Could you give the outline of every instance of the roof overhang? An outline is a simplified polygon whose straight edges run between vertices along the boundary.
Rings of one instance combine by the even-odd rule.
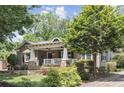
[[[60,48],[64,46],[65,45],[61,42],[49,42],[51,43],[38,44],[26,45],[26,47],[30,48],[28,49],[33,49],[31,48],[36,49],[47,49],[45,48],[49,49],[54,48],[59,48],[60,46]]]

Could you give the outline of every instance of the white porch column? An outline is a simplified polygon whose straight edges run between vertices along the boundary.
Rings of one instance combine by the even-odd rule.
[[[64,48],[63,51],[63,56],[62,60],[68,60],[68,53],[67,48]]]
[[[81,61],[83,58],[83,54],[80,54]]]
[[[100,68],[98,67],[100,67],[101,59],[101,54],[99,53],[97,53],[96,60],[96,67]]]
[[[85,59],[84,57],[85,61],[87,58],[87,54],[85,52]]]
[[[35,54],[34,49],[31,49],[30,56],[30,61],[35,61]]]
[[[91,60],[93,60],[93,55],[91,53]]]
[[[67,48],[63,48],[63,54],[61,63],[61,67],[65,67],[67,64],[66,63],[68,59],[68,53]]]

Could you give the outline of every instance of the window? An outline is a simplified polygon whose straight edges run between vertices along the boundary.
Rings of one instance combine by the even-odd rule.
[[[102,53],[101,59],[103,60],[107,60],[107,53],[103,52],[105,53]]]
[[[85,59],[85,54],[81,54],[81,58],[84,59]]]
[[[53,42],[59,42],[59,40],[58,39],[54,39]]]
[[[51,41],[54,42],[60,42],[60,39],[59,38],[55,38]]]
[[[87,54],[86,57],[87,55],[87,59],[91,59],[91,54]]]

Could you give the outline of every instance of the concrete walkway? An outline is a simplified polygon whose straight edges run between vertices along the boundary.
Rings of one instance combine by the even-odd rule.
[[[111,75],[111,76],[104,78],[102,78],[92,82],[84,83],[80,86],[83,87],[124,87],[124,71],[120,71],[122,72],[116,72]]]

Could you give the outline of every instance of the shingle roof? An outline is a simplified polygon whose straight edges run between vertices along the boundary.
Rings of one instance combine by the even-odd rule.
[[[28,44],[32,45],[45,44],[53,43],[55,39],[58,39],[59,43],[60,42],[62,41],[58,38],[54,38],[50,41],[46,41],[36,42],[25,41],[21,44],[19,48],[16,49],[19,49],[20,48],[27,43]],[[57,43],[58,43],[58,42],[57,41]]]

